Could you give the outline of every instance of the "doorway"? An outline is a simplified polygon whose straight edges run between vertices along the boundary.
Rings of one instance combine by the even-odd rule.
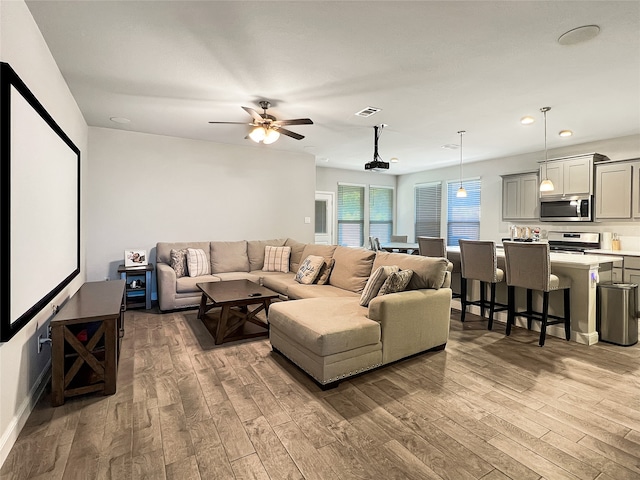
[[[330,245],[334,243],[333,227],[334,197],[334,192],[322,192],[318,191],[315,195],[315,243],[318,244]]]

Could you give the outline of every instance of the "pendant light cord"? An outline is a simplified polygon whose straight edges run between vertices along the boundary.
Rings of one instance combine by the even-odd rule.
[[[459,131],[458,134],[460,134],[460,188],[462,188],[463,168],[462,164],[463,162],[463,135],[466,131]]]

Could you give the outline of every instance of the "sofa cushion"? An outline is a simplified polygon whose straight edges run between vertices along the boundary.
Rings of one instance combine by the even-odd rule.
[[[196,277],[210,274],[210,267],[205,251],[201,249],[187,248],[187,254],[188,272],[190,277]]]
[[[306,257],[302,257],[303,251],[306,245],[295,240],[288,238],[285,243],[285,246],[291,246],[290,265],[290,271],[295,272],[298,270],[301,262]]]
[[[327,262],[331,260],[336,249],[335,245],[309,244],[307,244],[304,248],[302,255],[302,258],[305,259],[310,255],[319,256],[323,257]]]
[[[295,278],[296,282],[307,285],[312,284],[319,274],[320,270],[324,263],[324,258],[320,256],[310,255],[305,258],[305,260],[301,264],[299,268]]]
[[[353,292],[329,285],[316,285],[318,284],[305,285],[295,282],[288,286],[287,295],[290,300],[295,300],[307,298],[318,298],[353,297],[358,298],[358,294]]]
[[[391,274],[399,271],[399,267],[395,266],[381,266],[375,270],[369,278],[362,292],[360,299],[360,305],[366,307],[368,306],[370,301],[377,296],[380,289]]]
[[[188,275],[187,253],[187,249],[182,249],[178,250],[174,249],[171,249],[170,252],[171,263],[170,264],[176,274],[176,278],[180,278]]]
[[[158,242],[156,246],[156,259],[157,263],[165,263],[170,265],[171,261],[170,253],[171,249],[177,250],[191,248],[199,248],[204,250],[209,260],[210,242]]]
[[[380,323],[366,318],[367,308],[359,306],[357,297],[329,298],[311,298],[286,302],[278,302],[271,305],[269,313],[269,322],[288,336],[314,353],[323,357],[369,345],[376,345],[380,340]]]
[[[315,282],[316,284],[320,285],[324,285],[328,284],[331,272],[335,264],[335,259],[332,258],[329,262],[325,258],[325,261]]]
[[[448,260],[444,258],[422,256],[397,253],[384,252],[378,251],[373,266],[374,270],[380,266],[385,265],[397,265],[402,270],[413,270],[413,274],[407,289],[411,290],[429,288],[437,289],[442,287],[449,264]]]
[[[413,270],[401,270],[403,271],[394,272],[390,274],[381,287],[377,295],[385,295],[387,294],[401,292],[405,290],[409,283],[413,274]]]
[[[263,271],[270,272],[276,271],[285,273],[289,272],[289,262],[291,247],[285,246],[274,247],[269,245],[265,246]]]
[[[253,240],[247,242],[247,251],[250,267],[250,271],[259,270],[263,268],[264,264],[265,246],[284,246],[285,242],[285,239],[272,239],[270,240]]]
[[[371,273],[375,257],[375,252],[367,249],[338,246],[335,250],[333,257],[335,260],[335,265],[331,273],[329,281],[331,285],[357,293],[361,293]]]
[[[299,285],[295,280],[295,273],[290,272],[285,274],[281,272],[266,272],[258,271],[261,275],[261,282],[263,286],[288,297],[288,290],[291,285]]]
[[[250,272],[249,261],[247,253],[247,242],[244,240],[241,241],[225,242],[211,242],[211,261],[212,273],[239,272]]]
[[[195,292],[200,293],[200,291],[195,284],[199,283],[216,282],[221,280],[211,275],[202,275],[204,276],[191,277],[187,276],[177,279],[176,284],[176,293],[191,293]]]

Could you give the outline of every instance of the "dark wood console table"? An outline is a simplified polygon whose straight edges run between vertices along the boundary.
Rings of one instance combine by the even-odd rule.
[[[124,334],[124,306],[125,280],[117,280],[85,283],[65,304],[51,322],[52,354],[52,406],[58,406],[64,404],[65,398],[93,392],[102,392],[105,396],[116,392],[117,369],[120,347],[120,340]]]

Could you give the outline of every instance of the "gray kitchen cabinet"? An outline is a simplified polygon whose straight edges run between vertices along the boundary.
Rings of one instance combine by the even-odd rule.
[[[632,214],[634,219],[640,219],[640,161],[635,161],[631,163],[632,169]]]
[[[539,219],[539,180],[537,172],[528,172],[526,173],[507,175],[502,176],[503,193],[502,198],[502,220],[514,220]]]
[[[540,192],[540,197],[559,196],[557,195],[570,196],[578,195],[585,196],[593,193],[593,173],[594,157],[600,158],[603,156],[596,154],[589,154],[550,160],[545,164],[543,161],[540,166],[540,179],[547,178],[553,182],[554,186],[554,190],[550,192]]]
[[[627,219],[631,218],[632,208],[631,196],[632,192],[632,164],[625,162],[615,162],[596,165],[595,173],[596,173],[595,215],[597,220],[608,219]]]

